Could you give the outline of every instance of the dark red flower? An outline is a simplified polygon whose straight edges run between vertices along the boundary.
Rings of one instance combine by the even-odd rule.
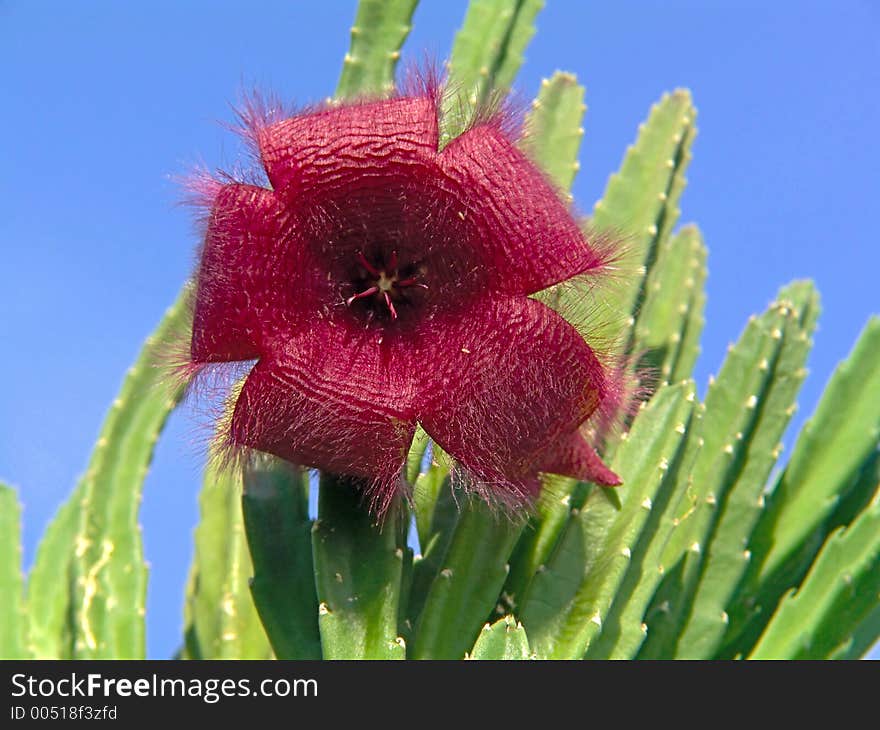
[[[227,430],[232,445],[268,452],[298,464],[367,480],[375,508],[381,512],[404,484],[401,472],[417,423],[465,469],[479,489],[505,502],[522,503],[538,493],[540,472],[561,473],[607,486],[619,483],[582,434],[584,424],[597,411],[617,403],[618,382],[579,333],[562,315],[529,296],[574,277],[600,276],[609,256],[585,235],[556,191],[516,146],[497,116],[486,116],[438,152],[438,94],[426,90],[385,100],[333,106],[285,118],[253,112],[246,118],[270,186],[230,182],[215,186],[198,272],[190,355],[193,365],[256,360],[238,396]]]

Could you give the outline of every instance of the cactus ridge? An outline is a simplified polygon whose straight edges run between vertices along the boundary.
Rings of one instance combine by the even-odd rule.
[[[400,55],[400,50],[411,29],[411,20],[419,0],[361,0],[358,5],[356,17],[350,33],[350,47],[344,58],[342,71],[336,92],[337,97],[370,96],[386,95],[393,91],[395,71]]]
[[[0,604],[0,657],[11,659],[19,659],[30,658],[30,649],[28,639],[28,625],[24,603],[24,580],[22,572],[21,510],[15,490],[0,481],[0,592],[5,597]]]
[[[180,400],[182,389],[157,365],[164,350],[190,322],[185,291],[168,311],[154,334],[148,338],[137,360],[128,372],[119,395],[107,416],[89,465],[75,496],[79,501],[77,533],[74,538],[71,568],[73,596],[69,605],[73,615],[71,655],[75,658],[141,658],[145,655],[144,616],[147,576],[138,516],[142,488],[156,443],[168,416]]]
[[[659,491],[677,479],[677,468],[683,439],[682,425],[688,422],[693,404],[693,383],[663,388],[640,415],[615,457],[612,468],[619,469],[625,484],[613,490],[593,489],[582,509],[572,508],[564,533],[545,567],[530,584],[524,596],[520,615],[533,648],[541,658],[581,658],[603,625],[618,587],[624,579],[641,531],[646,524]]]
[[[523,626],[512,615],[506,615],[492,624],[485,624],[478,637],[472,649],[464,658],[475,660],[527,660],[535,657],[530,650],[527,636]]]
[[[322,655],[318,623],[318,603],[314,581],[314,571],[311,540],[313,523],[308,514],[308,481],[303,471],[271,457],[261,457],[245,465],[243,479],[242,512],[253,568],[250,590],[257,610],[277,659],[320,659]]]
[[[869,502],[873,493],[871,474],[880,438],[880,411],[872,395],[880,386],[880,317],[872,317],[865,327],[851,353],[833,373],[813,414],[798,436],[789,462],[767,497],[767,505],[751,536],[750,549],[755,556],[731,609],[731,624],[725,635],[723,656],[745,656],[756,643],[772,614],[772,610],[786,592],[798,587],[832,530],[850,523],[856,513]]]
[[[263,659],[271,656],[268,640],[250,596],[249,583],[253,570],[247,546],[240,502],[242,487],[241,473],[237,470],[220,471],[209,465],[205,472],[202,490],[199,496],[200,518],[195,531],[195,550],[188,583],[184,626],[187,656],[193,659],[217,659],[232,658]]]
[[[543,0],[473,0],[470,4],[461,28],[456,35],[448,64],[449,88],[442,104],[440,144],[441,148],[467,128],[477,110],[492,104],[493,97],[508,90],[524,60],[523,53],[535,31],[534,21],[543,6]]]

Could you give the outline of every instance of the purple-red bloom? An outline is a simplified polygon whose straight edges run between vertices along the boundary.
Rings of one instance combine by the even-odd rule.
[[[554,188],[518,148],[497,117],[485,117],[438,152],[438,94],[424,91],[385,100],[333,106],[283,119],[251,113],[249,127],[270,187],[229,181],[214,188],[197,277],[190,356],[193,365],[256,360],[236,400],[227,431],[231,445],[268,452],[295,463],[366,480],[376,509],[382,512],[405,483],[401,473],[417,424],[465,469],[480,490],[506,503],[523,503],[538,493],[540,472],[568,475],[603,485],[619,484],[582,433],[594,412],[612,409],[620,399],[617,378],[565,318],[530,295],[574,277],[600,276],[609,256],[586,236]]]

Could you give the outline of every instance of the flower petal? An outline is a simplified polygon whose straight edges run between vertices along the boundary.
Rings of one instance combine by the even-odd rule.
[[[557,192],[542,173],[507,137],[497,125],[486,123],[473,128],[451,142],[438,157],[447,181],[444,185],[459,204],[458,223],[451,217],[450,224],[458,227],[473,253],[486,269],[487,285],[501,293],[528,295],[602,266],[607,258],[596,244],[591,245]]]
[[[298,194],[320,185],[322,196],[331,191],[343,192],[370,184],[370,175],[379,172],[405,173],[408,164],[434,158],[437,150],[438,134],[436,101],[427,95],[329,107],[319,111],[297,115],[266,126],[255,132],[263,164],[274,189],[281,191],[293,186]]]
[[[293,314],[327,301],[325,277],[317,274],[305,248],[298,241],[296,224],[292,215],[279,206],[272,191],[246,184],[228,184],[219,189],[210,215],[197,278],[191,357],[197,363],[245,360],[257,357],[263,352],[262,342],[268,332],[291,329]]]
[[[553,443],[543,454],[540,462],[540,471],[572,477],[582,481],[592,482],[602,486],[616,486],[622,483],[620,477],[605,465],[593,448],[579,431],[572,432],[568,437],[562,437]]]
[[[431,378],[419,419],[426,431],[448,452],[481,481],[498,484],[498,491],[511,490],[513,498],[525,498],[535,487],[537,473],[568,457],[563,451],[555,461],[547,455],[548,446],[572,433],[592,414],[604,396],[606,386],[604,369],[578,332],[553,310],[534,300],[517,297],[501,297],[477,302],[464,317],[432,323],[432,331],[422,334],[425,361],[433,364],[424,377]]]
[[[415,424],[412,412],[413,391],[399,365],[399,360],[376,342],[375,333],[347,325],[344,317],[336,321],[316,318],[295,338],[274,343],[271,356],[260,360],[248,376],[236,403],[231,424],[231,440],[236,444],[271,453],[297,464],[368,479],[375,485],[390,487],[398,479],[414,434]]]
[[[303,238],[332,280],[344,282],[353,278],[360,255],[377,267],[393,253],[410,275],[427,270],[431,290],[424,298],[441,300],[451,281],[458,284],[466,259],[456,238],[458,231],[443,224],[455,211],[448,210],[449,198],[437,183],[441,175],[437,165],[438,134],[436,100],[428,94],[367,103],[341,105],[279,121],[254,130],[264,166],[277,195],[307,223]]]

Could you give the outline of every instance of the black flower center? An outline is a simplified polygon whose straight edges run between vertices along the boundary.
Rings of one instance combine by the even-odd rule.
[[[356,255],[357,270],[351,284],[355,293],[345,299],[346,306],[360,308],[370,320],[377,316],[396,320],[399,315],[399,309],[412,303],[414,291],[428,290],[428,285],[422,281],[424,272],[416,265],[400,266],[397,251],[392,251],[387,260],[371,262],[360,250]]]

